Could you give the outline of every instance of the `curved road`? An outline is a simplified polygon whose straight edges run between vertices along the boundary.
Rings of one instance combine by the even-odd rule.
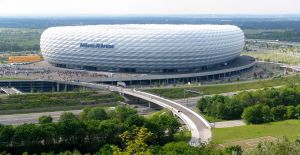
[[[108,90],[125,94],[139,98],[159,105],[170,110],[177,116],[185,122],[191,131],[192,134],[190,142],[190,145],[196,146],[200,144],[201,143],[208,143],[210,140],[212,135],[211,132],[211,127],[207,120],[206,120],[200,115],[188,108],[174,101],[157,96],[149,93],[138,91],[134,89],[122,88],[120,87],[101,84],[90,83],[84,82],[64,82],[66,83],[97,89],[108,89]]]
[[[149,93],[138,91],[134,89],[123,88],[115,86],[100,84],[81,82],[70,82],[56,81],[60,83],[71,84],[96,89],[104,89],[115,92],[132,96],[154,103],[159,105],[172,111],[174,115],[178,116],[179,118],[183,120],[190,130],[191,132],[191,136],[190,145],[195,146],[199,145],[201,143],[208,143],[211,138],[211,127],[209,123],[201,116],[190,109],[174,101],[157,96]],[[59,117],[60,112],[50,112],[48,113],[34,113],[30,114],[8,115],[2,116],[0,122],[2,124],[21,124],[25,122],[30,123],[36,123],[37,119],[40,115],[44,115],[46,114],[54,116],[55,119]],[[78,114],[81,111],[76,111]]]

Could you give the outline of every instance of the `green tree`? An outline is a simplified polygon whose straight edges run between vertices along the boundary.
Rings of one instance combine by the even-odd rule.
[[[69,112],[65,112],[61,114],[59,120],[59,122],[62,122],[70,120],[78,120],[78,119],[73,113]]]
[[[108,117],[106,112],[103,108],[95,107],[97,108],[93,108],[89,110],[87,115],[87,119],[92,120],[104,120],[108,118],[106,117]]]
[[[261,113],[262,111],[262,118],[264,123],[269,122],[273,120],[272,115],[271,108],[269,106],[265,105],[266,106],[262,106]]]
[[[124,122],[127,118],[138,113],[137,112],[136,110],[129,107],[123,106],[119,106],[115,108],[115,111],[110,112],[109,115],[111,118],[114,118],[120,121],[120,122]]]
[[[0,150],[4,150],[2,149],[1,148],[3,148],[8,147],[12,142],[12,141],[14,134],[15,131],[13,127],[12,126],[8,126],[0,125],[0,146]]]
[[[295,109],[295,117],[298,119],[300,119],[300,104],[296,106]]]
[[[123,143],[125,143],[125,147],[123,150],[117,147],[118,146],[113,146],[113,154],[135,155],[149,155],[153,154],[153,150],[149,148],[149,147],[147,143],[153,134],[146,128],[144,127],[136,127],[132,132],[126,131],[120,135],[121,138]]]
[[[242,117],[247,123],[254,124],[264,123],[265,122],[263,118],[262,107],[263,106],[256,104],[258,105],[251,106],[246,108],[243,113],[242,116]]]
[[[271,110],[273,118],[273,120],[277,121],[286,119],[287,112],[287,108],[285,106],[281,105],[278,106],[274,107],[271,109]]]
[[[149,120],[146,125],[146,127],[154,134],[157,143],[161,143],[162,144],[170,141],[173,140],[174,133],[179,129],[180,125],[180,124],[176,118],[172,115],[172,112],[168,111],[162,114],[153,115]]]
[[[51,116],[50,115],[46,116],[45,115],[38,118],[38,120],[39,124],[43,124],[52,123],[53,120]]]
[[[288,119],[292,119],[296,118],[296,111],[294,106],[288,106],[287,109],[286,116]]]

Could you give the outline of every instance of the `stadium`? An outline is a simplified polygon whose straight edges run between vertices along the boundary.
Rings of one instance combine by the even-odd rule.
[[[232,25],[147,25],[139,24],[141,25],[100,25],[55,27],[49,28],[42,33],[40,44],[42,53],[45,60],[54,66],[66,68],[92,70],[119,72],[156,73],[176,73],[199,72],[207,71],[218,67],[227,66],[231,64],[239,58],[244,45],[244,35],[241,29]]]

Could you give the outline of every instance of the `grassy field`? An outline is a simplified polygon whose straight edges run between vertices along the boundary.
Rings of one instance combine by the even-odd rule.
[[[94,91],[85,91],[83,92],[70,92],[48,93],[43,93],[27,94],[3,96],[0,97],[0,114],[17,113],[39,112],[46,111],[64,110],[81,109],[87,106],[103,105],[107,106],[111,104],[115,104],[119,101],[123,99],[122,97],[115,93],[100,91],[102,92]]]
[[[246,82],[234,83],[222,84],[218,85],[202,86],[188,86],[184,87],[164,88],[155,88],[145,89],[144,91],[155,94],[159,95],[172,99],[178,99],[186,97],[192,97],[199,96],[199,94],[187,92],[185,94],[184,91],[185,89],[192,90],[194,90],[202,93],[203,95],[218,94],[222,93],[239,91],[251,89],[256,89],[268,87],[278,86],[298,82],[300,81],[300,76],[298,75],[294,75],[286,77],[272,79],[260,80]]]
[[[180,142],[181,141],[189,142],[191,138],[191,131],[187,130],[182,130],[184,131],[179,131],[176,133],[175,133],[174,137],[174,141]]]
[[[290,64],[299,65],[300,63],[300,58],[293,56],[295,55],[290,55],[286,53],[280,52],[243,52],[242,55],[246,55],[254,57],[258,60],[262,61],[271,62],[277,62],[281,63]]]
[[[39,43],[41,34],[43,31],[42,29],[38,29],[18,28],[0,28],[0,52],[15,51],[13,52],[26,51],[39,51]]]
[[[270,137],[274,137],[279,138],[286,137],[290,139],[291,140],[295,140],[296,138],[300,138],[300,120],[285,120],[287,121],[274,122],[265,124],[255,125],[248,125],[236,127],[224,128],[216,128],[212,129],[213,133],[212,141],[217,144],[222,144],[237,141],[256,138],[269,136]]]

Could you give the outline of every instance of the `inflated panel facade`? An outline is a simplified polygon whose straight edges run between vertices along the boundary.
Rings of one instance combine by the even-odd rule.
[[[241,29],[235,26],[229,25],[95,25],[91,26],[70,26],[49,28],[43,32],[40,42],[41,49],[44,59],[53,64],[61,64],[70,67],[93,67],[99,69],[116,69],[140,69],[151,70],[174,69],[197,68],[221,63],[229,61],[239,56],[244,46],[244,35]]]

